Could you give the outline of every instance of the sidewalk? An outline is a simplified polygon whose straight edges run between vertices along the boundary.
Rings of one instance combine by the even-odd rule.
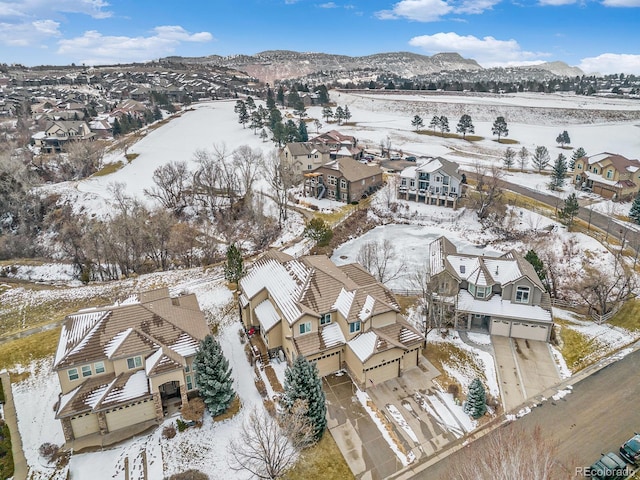
[[[17,423],[17,416],[15,406],[13,399],[9,375],[6,371],[0,373],[5,398],[4,413],[6,422],[9,427],[11,438],[14,467],[14,471],[13,480],[26,480],[28,472],[27,462],[23,452],[21,439]]]

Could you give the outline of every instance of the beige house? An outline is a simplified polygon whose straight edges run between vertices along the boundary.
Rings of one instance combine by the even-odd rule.
[[[194,295],[170,297],[167,287],[133,296],[119,304],[82,310],[67,317],[63,325],[53,367],[60,381],[61,393],[56,406],[56,418],[61,420],[66,442],[71,446],[80,438],[84,446],[109,444],[136,434],[162,421],[168,408],[186,404],[190,395],[196,394],[192,363],[201,342],[210,331]]]
[[[361,158],[363,152],[357,145],[357,141],[356,137],[342,134],[336,130],[332,130],[321,134],[309,140],[309,143],[316,145],[322,145],[330,149],[331,155],[331,159],[349,157],[357,160]]]
[[[553,325],[550,297],[531,264],[525,260],[523,256],[513,251],[499,257],[478,256],[458,253],[456,247],[444,237],[440,237],[429,244],[429,270],[432,295],[429,307],[434,318],[441,318],[453,324],[456,329],[479,329],[487,331],[492,335],[496,335],[534,340],[549,341]]]
[[[625,200],[634,197],[640,189],[640,161],[635,159],[628,159],[620,155],[605,152],[593,156],[581,158],[575,161],[574,172],[574,183],[578,188],[589,189],[606,198],[611,198],[615,200]]]
[[[90,141],[95,140],[96,135],[91,130],[88,124],[83,121],[77,121],[57,120],[49,123],[44,132],[39,132],[31,137],[35,146],[40,148],[44,153],[54,153],[61,152],[65,144],[71,141]]]
[[[339,158],[323,165],[310,172],[305,174],[305,181],[304,190],[306,195],[313,196],[317,198],[327,198],[348,203],[361,200],[381,187],[383,183],[383,172],[378,165],[361,163],[351,158]]]
[[[327,256],[307,256],[297,259],[277,251],[270,251],[256,263],[239,284],[242,321],[247,330],[254,328],[261,337],[272,356],[281,351],[290,363],[298,354],[315,361],[321,376],[344,369],[350,373],[354,381],[364,388],[401,375],[404,370],[417,366],[424,337],[403,319],[393,294],[358,264],[336,266]]]
[[[306,142],[295,142],[286,144],[280,151],[280,157],[283,163],[287,166],[297,175],[301,178],[302,174],[313,170],[321,166],[330,161],[330,149],[323,145],[318,145]]]

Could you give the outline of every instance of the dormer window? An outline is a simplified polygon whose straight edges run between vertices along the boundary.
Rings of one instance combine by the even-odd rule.
[[[518,303],[529,303],[530,288],[526,286],[518,286],[516,290],[516,295],[515,302]]]
[[[132,357],[127,359],[127,365],[128,369],[133,369],[142,367],[142,360],[141,356],[135,356],[137,357]]]
[[[331,323],[331,313],[327,313],[323,315],[322,315],[320,319],[320,325],[326,325]]]
[[[361,329],[361,322],[359,321],[355,321],[357,322],[349,323],[349,330],[351,334],[356,333],[360,331]]]
[[[490,295],[491,291],[491,287],[489,286],[477,286],[476,289],[476,298],[482,299],[487,297]]]

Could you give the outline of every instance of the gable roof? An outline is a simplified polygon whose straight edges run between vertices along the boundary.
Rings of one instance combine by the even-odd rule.
[[[331,169],[339,172],[340,176],[346,178],[349,182],[353,182],[368,178],[373,176],[382,174],[382,170],[378,165],[372,164],[363,164],[349,157],[341,157],[315,169],[314,171]]]
[[[136,297],[131,297],[121,304],[89,309],[67,316],[63,324],[53,367],[59,369],[107,358],[111,359],[122,358],[133,355],[147,355],[161,347],[168,349],[178,358],[195,354],[200,342],[209,332],[202,311],[193,308],[195,297],[181,302],[180,297],[171,299],[167,288]]]

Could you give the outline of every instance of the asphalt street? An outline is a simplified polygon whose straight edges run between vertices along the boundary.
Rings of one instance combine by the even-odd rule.
[[[558,464],[578,478],[585,478],[578,471],[576,475],[576,467],[587,467],[597,460],[601,453],[612,451],[616,452],[621,444],[633,435],[634,431],[640,431],[640,414],[638,407],[640,396],[640,383],[637,378],[640,367],[640,349],[574,384],[572,393],[559,400],[549,399],[515,422],[527,431],[532,431],[536,426],[540,426],[544,437],[559,443],[557,458]],[[416,474],[411,478],[435,480],[448,479],[447,473],[455,463],[463,460],[467,448],[481,449],[490,436],[496,434],[495,430],[430,467]]]

